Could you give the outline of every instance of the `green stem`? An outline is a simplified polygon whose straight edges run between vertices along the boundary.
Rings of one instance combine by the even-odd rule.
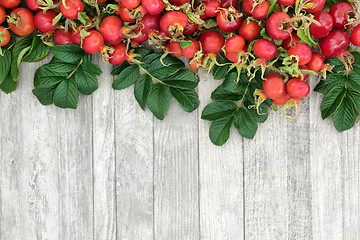
[[[77,66],[70,74],[67,78],[68,79],[70,79],[74,74],[83,62],[83,60],[82,58]]]
[[[237,109],[241,108],[242,105],[245,97],[249,88],[251,82],[250,80],[244,92],[244,94],[241,99]]]
[[[167,85],[159,79],[150,74],[148,71],[139,64],[137,65],[148,75],[152,78],[159,82],[160,83],[164,85]]]

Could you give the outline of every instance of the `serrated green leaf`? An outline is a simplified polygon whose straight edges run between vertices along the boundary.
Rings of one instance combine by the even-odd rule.
[[[150,65],[155,59],[159,59],[161,58],[163,54],[157,53],[151,53],[153,54],[149,54],[144,57],[143,58],[146,65]]]
[[[333,88],[338,85],[345,85],[346,81],[347,81],[346,77],[342,74],[329,74],[325,80],[321,80],[314,89],[314,91],[322,93],[327,93]]]
[[[248,109],[248,112],[255,121],[259,123],[263,123],[267,120],[268,116],[268,111],[266,106],[264,105],[266,104],[261,104],[259,110],[259,115],[255,108]]]
[[[266,28],[262,28],[262,29],[260,33],[261,37],[265,39],[270,39],[270,37],[266,31]],[[254,42],[256,42],[255,40]]]
[[[179,88],[184,89],[192,89],[196,87],[198,85],[199,81],[199,77],[192,72],[193,71],[185,70],[179,70],[179,71],[163,80],[162,81],[162,82],[171,87]]]
[[[248,83],[248,80],[245,74],[241,74],[239,80],[239,81],[237,84],[236,82],[238,74],[237,72],[230,72],[225,78],[224,83],[223,81],[222,85],[224,89],[235,93],[240,92],[242,92],[246,87]]]
[[[220,146],[226,143],[229,138],[230,134],[230,129],[234,120],[234,117],[232,116],[227,118],[226,118],[215,121],[211,124],[209,131],[209,135],[210,139],[215,145]]]
[[[148,70],[150,74],[154,77],[158,79],[164,79],[174,74],[178,71],[185,66],[183,62],[176,58],[169,55],[162,59],[162,60],[157,58],[152,61],[149,66]]]
[[[56,85],[67,77],[69,75],[66,73],[62,73],[50,71],[47,67],[47,65],[44,65],[42,66],[36,70],[34,78],[34,87],[38,87],[43,86],[41,87],[48,86],[52,86]]]
[[[70,63],[79,61],[85,54],[85,53],[81,47],[78,45],[74,44],[72,45],[57,45],[53,47],[52,51],[55,57],[61,61],[66,63]]]
[[[203,110],[201,118],[205,120],[214,121],[220,119],[225,118],[231,115],[236,111],[237,107],[237,105],[235,103],[231,102],[215,102],[208,104]]]
[[[78,90],[77,85],[74,81],[74,80],[70,78],[71,79],[64,79],[56,88],[53,96],[53,100],[55,105],[61,108],[70,108],[75,109],[77,108],[78,98]]]
[[[99,76],[103,73],[101,69],[98,65],[94,63],[90,60],[90,56],[89,54],[85,54],[85,56],[83,58],[83,63],[82,65],[87,72],[94,74],[98,76]]]
[[[348,82],[351,88],[357,91],[360,91],[360,75],[354,74],[350,74],[348,78]]]
[[[356,121],[356,117],[354,109],[354,107],[351,100],[348,97],[344,98],[342,102],[335,112],[334,115],[333,119],[335,128],[340,132],[347,130],[353,127]]]
[[[170,105],[170,94],[166,87],[162,84],[158,83],[153,85],[147,99],[147,104],[150,110],[154,115],[158,119],[162,120],[164,119]]]
[[[185,89],[171,88],[170,86],[170,92],[178,102],[182,109],[187,112],[191,112],[198,108],[199,104],[199,99],[194,89]]]
[[[3,55],[1,56],[0,54],[0,84],[4,81],[10,71],[12,58],[11,53],[10,51],[4,51]]]
[[[352,101],[357,112],[360,113],[360,92],[357,91],[352,89],[348,89],[347,94],[348,96]]]
[[[98,89],[98,80],[95,74],[88,72],[82,64],[76,71],[75,74],[75,81],[80,92],[81,93],[85,95],[89,95],[93,93],[94,91]]]
[[[135,53],[141,55],[142,57],[143,58],[148,55],[154,52],[152,51],[154,50],[150,50],[143,48],[136,48],[134,51]]]
[[[217,101],[239,101],[242,97],[242,93],[235,93],[227,90],[221,85],[213,91],[211,95],[211,99]]]
[[[14,81],[12,78],[11,73],[8,73],[8,74],[4,80],[0,85],[1,90],[6,93],[7,93],[7,94],[12,92],[16,90],[17,86],[17,81]]]
[[[53,85],[55,86],[44,86],[35,88],[32,90],[33,94],[37,97],[38,101],[43,105],[48,105],[53,104],[53,96],[57,85]]]
[[[115,66],[111,72],[111,75],[118,75],[125,69],[131,65],[126,61],[125,61],[119,65]]]
[[[134,90],[134,94],[135,98],[139,104],[142,109],[145,110],[147,99],[152,86],[152,81],[151,77],[146,74],[143,74],[136,80]]]
[[[139,66],[137,65],[132,65],[128,67],[121,71],[117,78],[115,79],[112,85],[113,88],[117,90],[120,90],[128,87],[132,85],[138,79],[139,75]]]
[[[15,47],[13,49],[12,53],[11,72],[12,77],[13,81],[17,81],[20,75],[19,66],[21,62],[24,57],[28,52],[30,50],[32,41],[31,38],[25,38],[20,41],[16,43]]]
[[[346,93],[346,88],[343,86],[336,86],[327,93],[323,99],[320,107],[322,118],[325,119],[333,114],[340,105],[342,102]]]
[[[220,66],[215,69],[214,67],[213,72],[213,78],[216,80],[220,80],[225,78],[228,73],[229,69],[230,69],[230,65],[223,65],[225,66]]]
[[[23,61],[28,62],[34,62],[39,61],[46,57],[49,54],[51,47],[43,43],[41,39],[37,36],[36,35],[33,39],[30,51],[29,52],[23,59]]]
[[[76,64],[60,62],[56,61],[54,62],[50,61],[50,63],[46,64],[48,70],[49,69],[50,71],[62,73],[66,72],[70,72],[74,70],[77,66]]]
[[[256,132],[258,128],[257,122],[253,119],[247,110],[248,109],[242,108],[241,108],[236,112],[234,120],[234,124],[236,128],[241,136],[249,139],[253,139]]]

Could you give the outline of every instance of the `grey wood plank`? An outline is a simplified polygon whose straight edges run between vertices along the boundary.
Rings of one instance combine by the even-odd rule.
[[[2,104],[0,121],[2,189],[1,195],[2,205],[0,217],[2,221],[0,233],[3,239],[93,239],[92,196],[92,181],[91,110],[91,97],[85,98],[81,97],[77,111],[59,109],[53,106],[45,107],[40,105],[31,92],[33,85],[33,75],[37,67],[43,64],[46,60],[39,63],[22,65],[19,87],[15,93],[8,95],[0,94]]]
[[[283,111],[275,112],[269,109],[269,115],[268,119],[264,124],[260,124],[257,134],[253,140],[244,140],[245,168],[245,221],[246,239],[312,239],[311,214],[310,163],[310,132],[308,120],[309,118],[309,100],[304,98],[301,102],[301,108],[299,116],[293,120],[286,117]]]
[[[359,128],[358,126],[346,132],[338,133],[334,127],[331,118],[324,121],[321,118],[321,114],[319,108],[323,95],[316,93],[312,93],[310,101],[311,105],[310,122],[312,130],[311,139],[311,173],[313,217],[313,227],[314,239],[357,239],[359,236],[359,175],[360,171],[359,166],[358,134]]]
[[[224,145],[220,147],[213,145],[209,138],[209,132],[210,122],[199,119],[199,156],[200,200],[200,213],[201,239],[213,240],[222,239],[235,239],[239,240],[244,239],[244,233],[243,182],[243,141],[235,128],[232,128],[229,141]],[[210,94],[221,82],[212,79],[211,75],[200,70],[201,81],[199,85],[199,94],[200,100],[199,115],[206,105],[211,102]]]
[[[172,239],[199,239],[199,218],[198,177],[198,139],[197,110],[190,114],[183,111],[173,98],[167,117],[162,121],[155,119],[154,124],[154,209],[155,239],[163,240]]]
[[[100,240],[115,240],[116,238],[116,179],[116,167],[115,144],[115,109],[114,91],[111,86],[113,77],[110,73],[112,69],[112,65],[103,63],[99,54],[92,56],[95,63],[100,65],[104,73],[98,78],[99,82],[99,89],[93,94],[93,151],[94,191],[94,238]]]
[[[153,227],[153,115],[148,111],[144,112],[139,106],[134,97],[133,90],[133,86],[124,90],[115,92],[115,127],[116,161],[116,181],[117,203],[117,239],[153,239],[154,232]]]

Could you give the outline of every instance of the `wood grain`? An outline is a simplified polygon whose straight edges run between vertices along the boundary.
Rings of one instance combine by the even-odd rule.
[[[92,136],[91,105],[91,97],[87,98],[81,97],[77,111],[59,109],[52,106],[46,107],[40,105],[31,92],[33,84],[33,75],[36,68],[48,60],[33,64],[22,64],[21,69],[21,74],[19,82],[19,89],[13,94],[6,96],[1,93],[1,118],[0,123],[1,141],[2,205],[0,218],[2,223],[0,233],[3,239],[92,239],[93,235],[92,200],[92,157],[91,140]]]
[[[154,120],[154,211],[155,239],[199,239],[199,199],[198,192],[199,188],[198,181],[198,116],[197,111],[190,113],[183,113],[179,105],[172,98],[172,104],[164,121]]]
[[[93,158],[94,210],[94,238],[97,240],[116,240],[116,234],[117,213],[116,206],[116,167],[115,144],[115,108],[114,91],[111,86],[112,82],[112,77],[110,73],[112,69],[112,65],[103,63],[99,54],[93,56],[94,62],[100,65],[104,73],[98,78],[99,82],[99,89],[94,93],[92,101],[93,109],[93,142],[92,146],[93,154]]]
[[[214,145],[210,142],[209,133],[210,122],[199,119],[199,161],[200,167],[199,171],[200,185],[200,227],[201,239],[244,239],[244,221],[243,217],[244,213],[243,203],[243,140],[233,126],[231,133],[230,141],[220,147]],[[201,80],[199,85],[200,111],[211,101],[210,94],[221,82],[212,79],[210,75],[201,70],[200,75]]]
[[[154,232],[153,225],[153,126],[153,115],[148,111],[144,112],[139,106],[134,97],[133,86],[127,89],[115,92],[115,128],[116,162],[117,228],[117,239],[153,239]]]

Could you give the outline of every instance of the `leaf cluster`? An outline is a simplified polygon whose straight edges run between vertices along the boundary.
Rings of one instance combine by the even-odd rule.
[[[98,87],[98,83],[97,76],[102,74],[100,67],[90,61],[90,55],[85,53],[79,45],[57,45],[53,47],[52,52],[54,56],[49,63],[42,66],[35,71],[33,93],[43,106],[53,104],[61,108],[77,108],[78,98],[79,92],[85,95],[91,95]]]
[[[224,79],[221,85],[212,92],[211,97],[214,101],[205,107],[202,113],[202,119],[207,120],[212,122],[209,132],[210,140],[216,145],[222,145],[226,143],[230,136],[230,129],[233,124],[241,136],[252,140],[258,129],[258,123],[266,122],[268,115],[267,109],[270,105],[268,101],[263,102],[257,110],[254,98],[254,93],[256,89],[262,89],[262,80],[260,74],[256,74],[255,79],[249,79],[246,73],[241,73],[237,82],[239,72],[235,70],[230,70],[229,64],[223,66],[214,68],[214,72],[213,73],[214,79]]]
[[[336,129],[340,132],[347,130],[353,127],[356,121],[359,117],[360,109],[360,53],[354,52],[353,54],[355,59],[351,73],[345,71],[345,65],[337,58],[330,59],[326,62],[334,66],[333,70],[334,74],[329,74],[325,80],[321,80],[317,85],[314,90],[321,93],[325,94],[320,107],[321,113],[323,120],[333,115],[333,122]]]
[[[165,56],[159,53],[154,53],[152,50],[138,49],[137,53],[142,56],[138,63],[132,65],[125,61],[120,65],[116,66],[110,74],[117,76],[112,85],[114,89],[119,90],[127,88],[134,84],[134,94],[135,98],[143,110],[148,107],[155,117],[161,120],[164,119],[170,105],[170,99],[171,95],[175,98],[184,111],[191,112],[195,110],[199,105],[199,99],[195,89],[199,82],[199,78],[193,71],[183,69],[185,66],[183,62],[175,57],[169,55]]]

